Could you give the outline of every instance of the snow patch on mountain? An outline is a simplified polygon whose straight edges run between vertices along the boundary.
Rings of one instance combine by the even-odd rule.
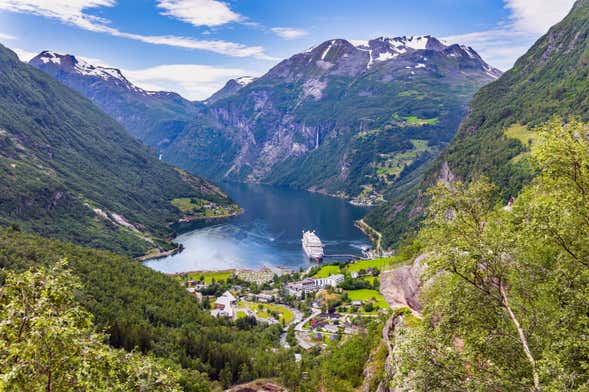
[[[404,40],[404,46],[412,48],[416,50],[425,50],[431,37],[427,36],[422,36],[420,37],[410,37]]]
[[[249,76],[244,76],[242,77],[236,78],[235,81],[242,87],[244,87],[250,84],[256,80],[257,78]]]
[[[321,57],[321,60],[324,61],[327,55],[333,46],[335,42],[335,40],[332,40],[327,48],[323,53]]]
[[[143,90],[132,83],[123,75],[119,69],[99,66],[95,66],[82,59],[76,57],[72,55],[59,53],[50,51],[43,51],[29,62],[31,63],[40,62],[44,64],[51,64],[67,72],[78,74],[82,76],[99,78],[105,81],[117,83],[129,90],[146,95],[154,95],[160,93]]]
[[[398,57],[399,54],[397,53],[385,52],[384,53],[380,53],[376,59],[373,60],[376,61],[385,61],[390,60],[396,57]]]

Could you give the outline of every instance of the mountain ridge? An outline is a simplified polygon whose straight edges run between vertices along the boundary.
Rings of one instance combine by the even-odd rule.
[[[478,87],[496,78],[501,72],[485,63],[475,51],[465,46],[444,44],[431,36],[410,38],[376,39],[360,46],[343,39],[329,40],[282,61],[251,83],[207,104],[207,109],[199,114],[182,135],[167,146],[164,152],[173,155],[172,162],[191,171],[211,178],[285,185],[319,191],[364,203],[374,203],[388,191],[389,183],[399,177],[397,172],[417,161],[416,168],[436,154],[443,143],[449,142],[469,99]],[[367,165],[388,165],[392,162],[378,162],[379,156],[350,158],[354,151],[362,150],[364,145],[342,153],[358,134],[385,126],[405,132],[406,136],[392,141],[393,149],[382,148],[385,138],[395,138],[394,131],[379,129],[382,139],[369,133],[365,139],[378,144],[376,154],[391,154],[395,151],[422,156],[416,159],[390,158],[397,167],[382,169],[394,173],[380,185],[377,172],[365,172]],[[317,171],[325,157],[321,152],[329,156],[338,155],[322,171]],[[415,149],[409,142],[409,132],[411,127],[420,146]],[[438,108],[422,103],[427,97],[441,104]],[[379,189],[366,197],[365,187],[376,185]],[[372,176],[371,180],[363,185],[359,177]],[[352,168],[359,159],[363,163]],[[438,128],[437,136],[432,128]]]
[[[431,36],[382,37],[355,44],[343,39],[328,40],[280,62],[258,78],[245,77],[229,80],[226,85],[203,103],[166,111],[170,117],[164,122],[146,119],[145,113],[151,110],[156,117],[162,113],[143,98],[145,92],[123,84],[116,93],[111,89],[104,93],[104,77],[97,81],[96,75],[81,76],[66,65],[56,68],[48,51],[40,55],[30,63],[88,97],[135,135],[158,150],[166,160],[199,175],[218,180],[254,182],[303,188],[345,198],[359,204],[373,205],[388,199],[392,190],[416,181],[425,166],[450,140],[471,97],[479,87],[497,78],[502,72],[487,64],[473,49],[463,45],[450,44]],[[125,101],[138,101],[148,110],[138,110]],[[138,124],[148,128],[147,133],[133,130]],[[123,96],[123,103],[110,101],[118,94]]]
[[[42,52],[29,61],[30,65],[50,75],[55,79],[80,93],[90,100],[122,125],[132,134],[151,146],[157,149],[159,145],[165,144],[172,140],[196,114],[199,110],[199,103],[191,102],[174,92],[162,91],[151,91],[138,87],[126,78],[121,70],[117,68],[100,66],[91,64],[87,61],[70,54],[62,54],[47,50]]]

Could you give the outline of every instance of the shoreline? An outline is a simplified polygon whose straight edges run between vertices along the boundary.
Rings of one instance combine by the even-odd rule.
[[[183,251],[184,247],[180,244],[175,248],[167,251],[159,251],[156,253],[148,253],[142,256],[136,258],[134,259],[140,262],[144,262],[150,260],[158,259],[163,258],[174,255]]]
[[[279,270],[283,273],[292,273],[297,271],[293,269],[288,267],[282,266],[284,267],[263,267],[258,269],[244,268],[236,268],[213,270],[209,269],[205,270],[198,270],[178,272],[174,272],[164,273],[165,275],[170,276],[179,276],[187,274],[227,273],[250,272],[262,272],[268,270],[275,272],[274,270]]]
[[[382,234],[373,228],[364,221],[364,219],[361,219],[354,222],[356,227],[362,231],[366,235],[370,238],[371,241],[375,243],[375,249],[378,254],[384,254],[383,250],[381,246]]]
[[[213,216],[200,216],[196,217],[192,216],[185,216],[179,219],[176,223],[190,223],[198,221],[204,221],[222,219],[226,219],[242,215],[245,211],[246,210],[240,207],[238,212],[221,215]]]
[[[229,214],[211,217],[188,217],[186,216],[179,219],[179,220],[172,224],[172,226],[178,224],[188,224],[196,222],[201,222],[206,223],[204,227],[211,226],[215,225],[217,220],[227,219],[238,216],[244,213],[246,211],[241,207],[237,213]],[[170,256],[181,253],[184,249],[184,246],[173,241],[173,239],[168,239],[172,244],[176,245],[176,248],[166,251],[159,251],[155,253],[147,253],[134,259],[138,261],[142,262],[164,258]],[[178,231],[174,230],[177,235]],[[210,225],[206,224],[210,221]]]

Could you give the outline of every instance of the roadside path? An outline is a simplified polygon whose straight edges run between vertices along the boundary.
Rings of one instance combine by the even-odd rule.
[[[299,346],[304,349],[307,350],[313,347],[315,345],[302,338],[300,335],[306,333],[303,328],[305,324],[313,318],[321,314],[321,310],[318,308],[312,308],[312,314],[300,322],[295,326],[295,337]]]
[[[382,238],[382,234],[373,228],[369,225],[362,219],[361,219],[356,222],[357,227],[370,237],[375,243],[375,250],[379,255],[383,253],[381,246]]]
[[[293,313],[294,317],[292,321],[284,327],[280,337],[280,343],[282,347],[288,349],[291,347],[288,343],[286,339],[286,337],[288,329],[292,324],[300,322],[303,316],[302,312],[301,312],[297,309],[283,305],[281,305],[288,309]]]

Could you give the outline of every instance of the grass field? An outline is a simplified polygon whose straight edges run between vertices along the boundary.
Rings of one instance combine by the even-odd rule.
[[[386,258],[382,258],[370,260],[360,260],[355,263],[348,265],[348,272],[357,272],[363,269],[365,270],[369,268],[377,268],[381,271],[393,265],[403,261],[396,257],[388,257]]]
[[[221,280],[225,281],[226,280],[231,277],[236,273],[233,269],[228,271],[218,271],[198,272],[194,272],[183,274],[175,275],[175,277],[183,282],[187,280],[192,280],[199,281],[201,278],[201,276],[204,276],[204,284],[211,284],[213,279],[217,282]]]
[[[535,142],[538,138],[538,134],[529,130],[526,126],[518,124],[514,124],[505,130],[505,137],[516,139],[526,146]]]
[[[201,208],[204,203],[209,203],[205,200],[194,198],[175,198],[170,203],[182,211],[182,212],[187,213],[192,212]]]
[[[376,300],[376,305],[380,308],[384,309],[388,309],[389,307],[386,301],[383,296],[379,292],[375,290],[365,289],[359,290],[348,290],[346,291],[350,300],[352,301],[356,300],[367,301],[374,299]]]
[[[284,318],[285,323],[287,324],[293,321],[294,317],[294,314],[287,308],[283,306],[275,304],[265,304],[264,307],[277,312],[280,313],[282,318]]]
[[[294,318],[294,314],[287,308],[283,306],[276,304],[255,303],[251,302],[241,302],[238,306],[245,307],[256,313],[257,316],[263,318],[272,318],[269,312],[272,311],[279,313],[279,321],[284,320],[285,324],[291,323]]]
[[[325,278],[331,275],[340,273],[340,269],[339,265],[325,265],[312,277],[315,278]]]
[[[409,116],[404,118],[407,123],[411,125],[416,125],[420,126],[427,125],[435,125],[439,122],[438,118],[424,119],[420,118],[416,116]]]

